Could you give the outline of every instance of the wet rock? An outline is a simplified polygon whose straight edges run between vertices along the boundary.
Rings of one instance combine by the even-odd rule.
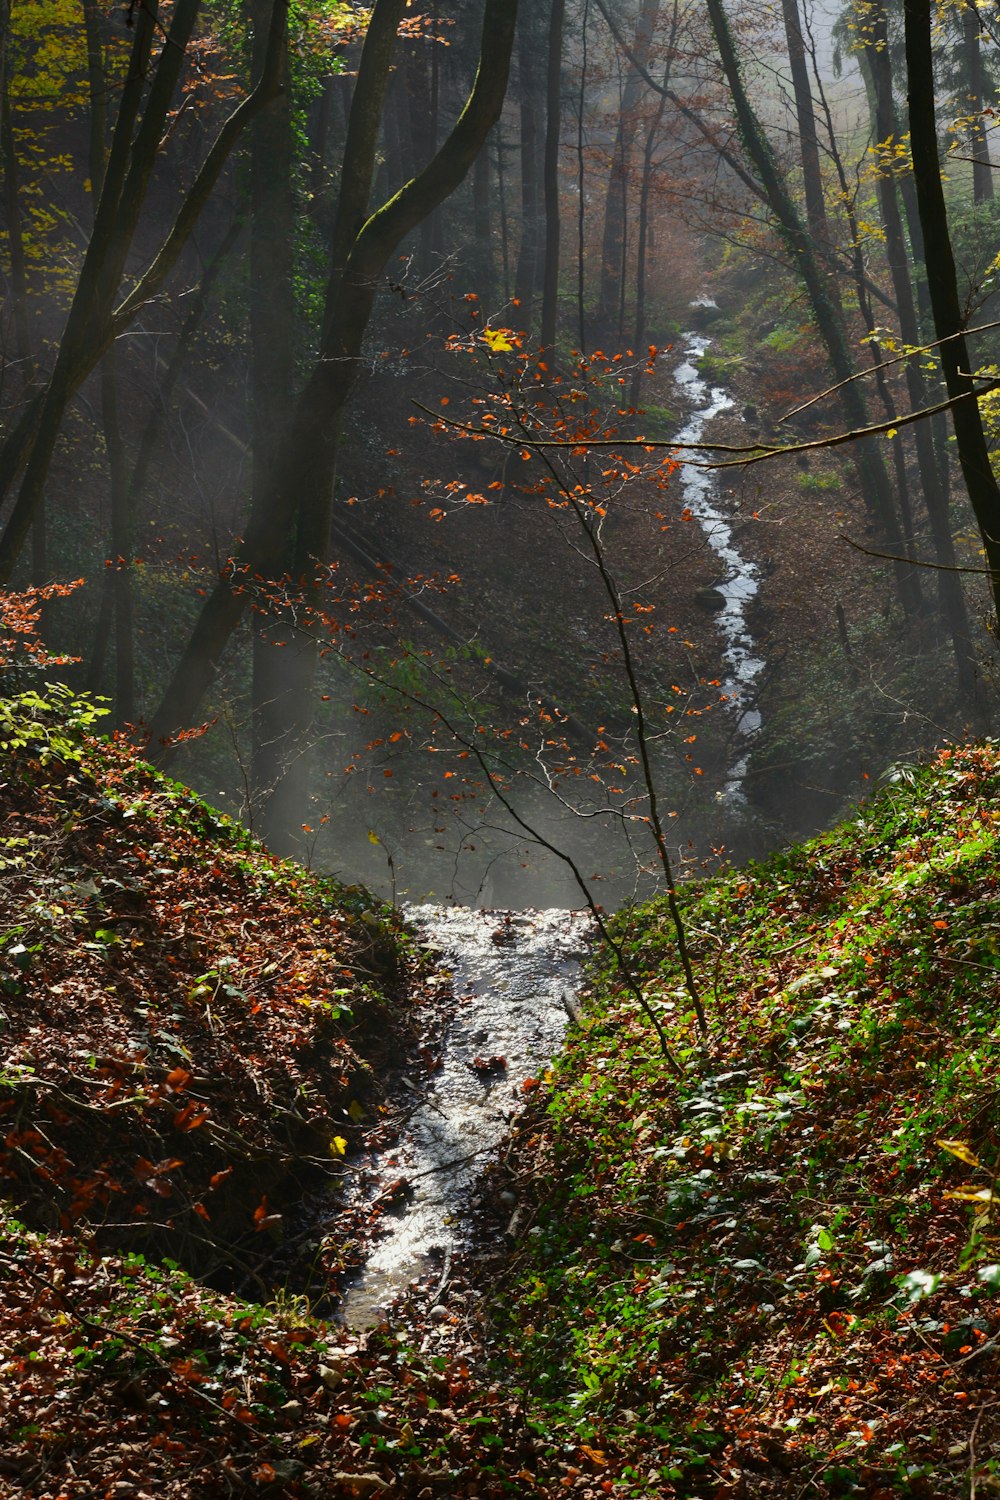
[[[724,594],[717,588],[713,586],[707,586],[697,589],[694,596],[696,605],[709,612],[717,612],[725,608],[727,602]]]

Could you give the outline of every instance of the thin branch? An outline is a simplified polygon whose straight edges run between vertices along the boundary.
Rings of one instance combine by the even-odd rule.
[[[785,413],[779,420],[787,421],[838,391],[848,384],[932,350],[958,337],[969,336],[994,330],[1000,327],[1000,322],[993,322],[977,326],[918,347],[911,348],[878,364],[867,367],[838,383],[813,396],[809,400]]]
[[[997,571],[988,567],[980,567],[957,565],[948,565],[906,557],[902,557],[867,547],[849,537],[844,532],[838,536],[857,551],[873,557],[936,571],[986,576],[992,578],[997,575]]]
[[[711,470],[749,466],[766,460],[836,447],[875,436],[883,435],[949,410],[961,403],[1000,388],[1000,378],[991,378],[980,392],[963,392],[940,403],[859,428],[837,433],[828,437],[784,445],[738,445],[710,442],[679,442],[666,439],[634,438],[614,438],[538,439],[510,434],[448,418],[417,401],[412,403],[438,423],[478,438],[491,438],[511,445],[533,450],[568,449],[576,451],[599,448],[641,448],[648,452],[664,449],[674,452],[714,452],[743,455],[737,458],[718,461],[686,461],[690,466]]]

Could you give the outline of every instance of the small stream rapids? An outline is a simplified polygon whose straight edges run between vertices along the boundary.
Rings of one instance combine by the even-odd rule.
[[[766,663],[758,654],[747,620],[748,607],[759,591],[759,573],[754,563],[743,557],[735,543],[732,518],[724,508],[713,472],[688,463],[680,466],[680,481],[685,505],[692,512],[723,569],[715,586],[725,601],[714,617],[725,641],[723,654],[726,674],[721,687],[736,712],[735,757],[728,766],[720,799],[736,807],[745,801],[743,782],[747,769],[750,739],[761,729],[761,714],[755,705],[753,688]],[[675,435],[677,443],[694,444],[700,443],[711,420],[734,405],[730,396],[721,388],[710,386],[698,373],[697,360],[712,346],[711,338],[691,331],[683,336],[684,357],[674,372],[674,378],[692,411],[686,423]],[[714,305],[702,298],[701,306]]]
[[[463,1242],[462,1213],[477,1182],[526,1097],[527,1080],[541,1078],[562,1041],[568,1018],[567,1003],[579,984],[580,964],[593,930],[587,914],[559,909],[508,912],[424,905],[406,910],[430,948],[440,950],[452,971],[457,1008],[443,1045],[442,1060],[396,1142],[367,1165],[365,1195],[370,1204],[390,1202],[383,1222],[387,1228],[354,1283],[346,1288],[340,1315],[348,1326],[362,1328],[377,1322],[392,1298],[426,1271],[433,1251],[446,1258]]]

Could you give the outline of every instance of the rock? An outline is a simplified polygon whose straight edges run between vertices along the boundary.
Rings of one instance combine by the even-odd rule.
[[[441,1322],[449,1318],[450,1314],[448,1307],[442,1304],[436,1304],[429,1310],[429,1316],[433,1322]]]
[[[724,594],[717,588],[713,586],[706,586],[697,589],[694,596],[695,602],[700,608],[710,612],[717,612],[725,608],[727,602]]]

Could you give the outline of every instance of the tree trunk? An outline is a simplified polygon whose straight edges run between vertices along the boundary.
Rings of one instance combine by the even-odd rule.
[[[980,38],[981,27],[975,0],[966,0],[962,15],[962,51],[967,83],[967,99],[963,102],[969,119],[968,130],[969,151],[972,158],[974,201],[978,203],[992,199],[994,195],[993,177],[983,113],[984,97],[985,93]]]
[[[34,372],[30,324],[26,261],[24,248],[17,155],[11,111],[9,83],[10,0],[2,0],[0,7],[0,158],[3,170],[3,199],[6,222],[10,275],[10,292],[16,353],[22,385],[25,389],[32,384]]]
[[[782,9],[796,112],[807,222],[812,233],[822,245],[829,240],[829,232],[825,207],[816,123],[800,17],[798,0],[782,0]]]
[[[953,641],[960,691],[970,702],[975,692],[975,661],[965,600],[958,572],[949,516],[949,498],[935,451],[931,424],[920,422],[913,429],[919,474],[936,558],[941,567],[937,574],[939,606]],[[897,172],[895,161],[883,161],[876,175],[876,190],[885,239],[886,253],[897,309],[901,343],[914,349],[922,342],[896,185]],[[862,39],[873,88],[875,139],[882,144],[895,140],[896,120],[890,80],[883,65],[883,54],[887,52],[887,27],[883,0],[872,0],[867,15],[867,26]],[[919,356],[906,360],[904,367],[910,409],[919,410],[931,404]]]
[[[586,242],[586,187],[584,122],[588,68],[588,28],[590,16],[590,0],[585,0],[581,24],[581,63],[577,110],[576,133],[577,181],[577,247],[576,260],[578,341],[581,354],[587,351],[586,287],[586,264],[585,260]]]
[[[541,196],[538,165],[538,117],[539,71],[536,60],[537,42],[529,18],[529,8],[522,9],[518,30],[518,85],[520,120],[521,232],[514,282],[514,298],[519,307],[518,322],[529,331],[532,325],[540,252],[540,206]]]
[[[282,92],[254,122],[251,138],[250,234],[250,319],[252,470],[252,507],[261,506],[280,438],[290,415],[294,374],[295,305],[293,283],[294,200],[291,188],[293,173],[293,138],[287,42],[287,12],[282,11],[278,73]],[[288,738],[288,659],[296,648],[294,632],[278,608],[272,611],[261,602],[252,618],[253,644],[251,724],[250,819],[264,811],[263,834],[268,838],[272,796],[287,774]],[[272,18],[273,0],[253,0],[254,72],[260,71]],[[269,561],[268,576],[276,581],[291,574],[292,560],[290,533],[277,553]]]
[[[212,677],[219,657],[257,588],[267,586],[269,562],[280,552],[291,525],[297,522],[293,565],[299,621],[307,631],[316,623],[309,616],[318,603],[317,575],[327,556],[332,488],[343,412],[359,366],[364,336],[385,265],[398,246],[463,181],[501,111],[517,17],[515,0],[486,0],[478,73],[465,108],[432,162],[370,217],[367,210],[381,110],[396,32],[406,0],[377,0],[366,36],[349,122],[322,342],[318,358],[277,445],[273,465],[252,510],[244,541],[207,600],[151,727],[153,754],[166,759],[174,735],[189,724]],[[300,750],[309,725],[315,639],[310,650],[293,657],[295,699],[293,728]],[[297,825],[292,814],[286,814],[286,833]]]
[[[659,96],[657,109],[648,129],[644,148],[642,182],[639,208],[636,285],[635,321],[633,339],[635,362],[630,386],[629,403],[633,408],[639,406],[642,377],[646,364],[643,354],[646,338],[646,272],[649,235],[649,203],[651,194],[654,158],[667,100],[680,17],[680,0],[674,0],[669,39],[667,45],[662,91]]]
[[[487,311],[492,312],[496,293],[496,280],[493,245],[493,224],[490,155],[490,144],[488,140],[476,159],[473,170],[473,209],[474,271],[476,284]]]
[[[830,299],[810,235],[803,226],[778,169],[760,122],[747,96],[725,9],[721,0],[705,0],[743,141],[808,296],[813,314],[837,383],[845,382],[840,398],[849,424],[853,429],[870,425],[866,405],[857,383],[852,378],[856,373],[837,308]],[[859,489],[889,551],[899,554],[900,536],[891,484],[880,448],[870,437],[854,443],[853,454]],[[897,563],[894,568],[897,591],[905,612],[910,613],[915,607],[912,585],[912,569]]]
[[[625,228],[632,150],[637,128],[636,111],[642,94],[652,39],[659,10],[659,0],[642,0],[638,16],[621,103],[606,194],[602,248],[599,319],[607,330],[617,323],[621,334],[620,317],[626,247]]]
[[[951,414],[961,468],[990,569],[994,604],[1000,613],[1000,491],[993,473],[978,404],[959,293],[941,176],[935,110],[930,0],[908,0],[904,9],[910,137],[917,197],[926,248],[928,284],[937,338],[943,341],[940,352],[949,397],[957,400]]]
[[[503,294],[505,303],[511,299],[510,245],[509,220],[507,206],[507,183],[504,156],[505,145],[502,129],[502,121],[498,120],[494,131],[496,143],[496,165],[497,195],[500,225],[501,264],[503,276]]]
[[[111,508],[110,604],[114,623],[115,657],[114,715],[116,724],[122,726],[136,722],[134,620],[132,588],[132,530],[129,497],[128,460],[121,429],[118,398],[119,368],[117,349],[113,346],[107,349],[100,368],[102,424],[108,468]],[[84,0],[84,17],[88,57],[89,127],[89,159],[92,199],[98,206],[107,175],[106,140],[107,77],[100,31],[100,17],[95,0]],[[40,511],[33,525],[34,532],[44,520],[44,511]]]
[[[557,329],[559,280],[560,224],[559,156],[561,129],[562,48],[565,0],[551,0],[548,46],[546,131],[544,157],[545,248],[540,342],[543,350],[554,350]]]

